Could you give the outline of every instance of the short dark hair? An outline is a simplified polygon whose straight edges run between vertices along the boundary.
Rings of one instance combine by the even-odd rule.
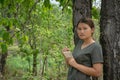
[[[91,29],[94,28],[94,23],[92,19],[88,18],[82,18],[78,21],[77,26],[78,28],[79,23],[84,23],[90,26]]]

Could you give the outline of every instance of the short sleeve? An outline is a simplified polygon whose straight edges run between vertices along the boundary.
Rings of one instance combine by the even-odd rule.
[[[92,64],[99,63],[103,63],[103,55],[101,46],[98,44],[96,45],[94,46],[96,47],[94,47],[92,52],[91,55]]]

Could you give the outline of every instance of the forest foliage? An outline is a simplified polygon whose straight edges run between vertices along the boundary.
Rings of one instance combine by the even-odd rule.
[[[4,78],[7,80],[17,80],[15,79],[22,80],[64,80],[66,79],[67,71],[67,66],[65,63],[63,56],[61,55],[61,51],[63,47],[68,46],[71,50],[72,51],[74,46],[73,37],[73,33],[72,28],[73,30],[72,19],[72,1],[62,0],[55,0],[60,3],[59,5],[53,4],[51,4],[50,0],[43,0],[45,1],[39,0],[0,0],[0,51],[0,55],[8,53],[7,58],[5,69],[5,73]],[[99,10],[98,8],[94,6],[92,10],[93,18],[95,21],[96,26],[95,39],[98,40],[99,36],[99,26],[98,22],[99,16]]]

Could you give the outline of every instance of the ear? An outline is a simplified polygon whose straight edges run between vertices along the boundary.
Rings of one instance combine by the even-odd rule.
[[[92,30],[92,33],[94,33],[95,28],[90,29]]]

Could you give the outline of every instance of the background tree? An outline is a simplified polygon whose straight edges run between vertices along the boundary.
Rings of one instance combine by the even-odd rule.
[[[51,5],[49,1],[47,0],[43,1],[35,0],[15,0],[17,1],[9,0],[2,0],[4,1],[0,3],[0,11],[1,9],[0,16],[0,44],[1,48],[0,49],[0,55],[2,54],[1,52],[3,51],[7,51],[8,49],[8,58],[5,58],[7,62],[6,63],[6,68],[5,66],[6,71],[4,76],[5,80],[11,79],[12,80],[20,79],[29,79],[27,80],[34,79],[34,78],[40,80],[45,79],[43,80],[54,79],[62,80],[66,78],[66,71],[67,67],[63,61],[62,55],[60,54],[61,52],[60,50],[66,45],[71,47],[72,41],[72,36],[71,38],[72,32],[72,26],[71,15],[72,17],[71,10],[72,10],[70,7],[65,10],[65,14],[63,14],[63,11],[59,6],[55,5]],[[5,10],[4,16],[5,15],[6,16],[5,12],[6,13],[10,13],[11,17],[3,17],[2,15]],[[6,29],[4,25],[9,25],[10,27],[9,33]],[[12,5],[11,6],[8,10],[7,7],[10,3]],[[9,44],[6,45],[5,42],[11,42],[11,45]],[[32,71],[35,76],[31,75]],[[5,39],[7,41],[2,41]],[[54,71],[54,73],[50,72]]]
[[[80,18],[87,17],[88,18],[92,18],[92,15],[94,19],[95,18],[97,17],[99,20],[99,17],[97,15],[99,12],[95,9],[97,8],[93,7],[92,1],[94,0],[73,0],[73,27],[74,37],[74,41],[75,45],[76,45],[79,39],[78,35],[77,37],[77,32],[75,31],[75,27],[76,27],[78,22]],[[92,76],[93,80],[98,80],[98,78],[93,77]],[[92,14],[92,12],[93,12],[93,13]],[[96,14],[95,13],[96,11]]]
[[[119,80],[120,78],[120,1],[118,0],[102,0],[101,9],[100,27],[100,43],[102,44],[104,59],[104,80]]]
[[[11,23],[10,21],[11,15],[10,13],[5,11],[5,9],[8,10],[11,8],[11,4],[9,4],[5,6],[3,5],[1,5],[1,19],[2,21],[0,22],[4,24],[2,26],[4,27],[0,28],[1,29],[0,32],[0,36],[3,38],[0,40],[1,42],[0,43],[2,50],[0,54],[1,58],[0,56],[0,72],[3,76],[5,72],[6,58],[7,60],[8,51],[7,46],[11,44],[12,44],[12,37],[10,35],[10,29],[11,25],[10,27]],[[1,2],[0,4],[4,2],[5,1]]]
[[[75,45],[76,45],[79,39],[75,30],[75,26],[76,27],[78,22],[80,18],[84,17],[88,17],[91,18],[92,17],[91,13],[92,7],[92,0],[73,0],[73,27],[74,37],[74,41]]]
[[[66,46],[70,47],[71,51],[74,48],[73,37],[72,27],[73,29],[72,22],[72,0],[55,0],[59,2],[58,5],[54,4],[52,4],[50,0],[4,0],[0,0],[0,47],[0,55],[3,55],[6,51],[8,53],[8,57],[4,58],[5,59],[0,62],[5,61],[6,61],[6,65],[5,66],[2,62],[0,65],[0,69],[2,69],[2,65],[4,65],[5,73],[4,78],[0,79],[1,80],[12,80],[66,80],[67,74],[67,65],[65,64],[63,56],[61,54],[61,49]],[[96,15],[96,10],[95,6],[93,11]],[[83,14],[88,10],[83,10]],[[94,15],[93,13],[93,17],[95,17]],[[77,6],[76,11],[78,8]],[[95,36],[98,37],[98,35]]]

